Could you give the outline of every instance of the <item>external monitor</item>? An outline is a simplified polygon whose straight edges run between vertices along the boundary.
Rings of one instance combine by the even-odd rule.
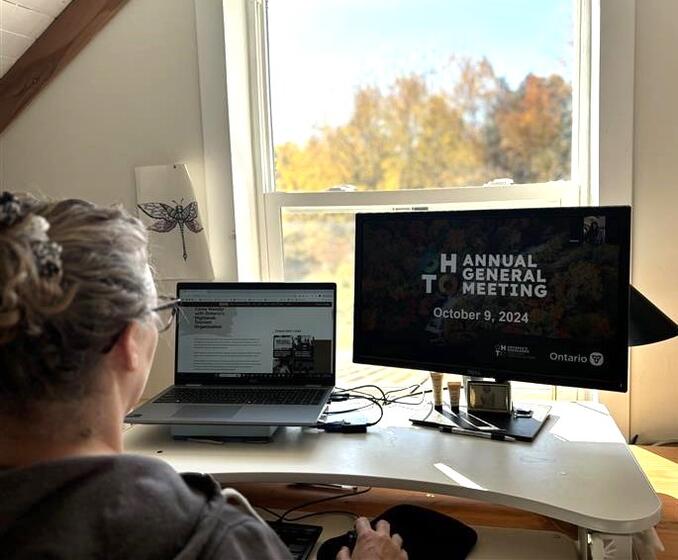
[[[355,304],[353,358],[355,362],[549,384],[620,391],[627,390],[630,214],[630,207],[579,207],[530,209],[358,214],[356,220]]]

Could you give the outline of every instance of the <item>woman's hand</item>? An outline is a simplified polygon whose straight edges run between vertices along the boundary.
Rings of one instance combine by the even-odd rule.
[[[376,531],[372,529],[366,517],[361,517],[356,520],[355,527],[357,537],[356,544],[351,555],[347,547],[343,547],[337,555],[337,560],[407,560],[408,556],[406,551],[402,549],[402,539],[398,534],[390,535],[390,524],[384,520],[377,521]]]

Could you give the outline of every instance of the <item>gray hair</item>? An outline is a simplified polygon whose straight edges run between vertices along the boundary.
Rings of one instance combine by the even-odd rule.
[[[143,224],[120,207],[103,208],[81,200],[40,201],[27,196],[19,196],[28,216],[42,216],[49,224],[48,239],[61,247],[61,268],[59,276],[44,276],[36,263],[36,256],[28,219],[22,219],[6,228],[0,228],[0,412],[26,410],[37,402],[79,399],[93,386],[96,365],[128,323],[148,315],[154,302],[154,291],[147,264],[147,235]]]

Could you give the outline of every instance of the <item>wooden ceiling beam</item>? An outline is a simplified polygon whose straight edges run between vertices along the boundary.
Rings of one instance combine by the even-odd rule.
[[[15,63],[0,80],[0,134],[31,101],[88,43],[96,35],[128,0],[73,0]]]

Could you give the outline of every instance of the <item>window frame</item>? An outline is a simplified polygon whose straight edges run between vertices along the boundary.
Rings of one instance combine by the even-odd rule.
[[[269,223],[271,213],[284,204],[302,208],[318,193],[309,193],[304,201],[295,193],[274,193],[264,171],[272,162],[272,151],[263,154],[259,144],[261,135],[270,134],[270,127],[261,131],[260,92],[251,84],[267,65],[255,60],[250,49],[251,41],[266,41],[261,28],[255,33],[249,28],[248,19],[265,8],[265,0],[195,0],[197,48],[198,47],[205,167],[216,165],[220,172],[213,180],[206,176],[207,200],[217,202],[218,208],[210,210],[210,214],[228,210],[223,191],[230,188],[234,208],[232,241],[237,257],[237,277],[240,281],[271,279],[270,260],[280,258],[268,250],[276,228]],[[631,204],[633,179],[633,121],[634,99],[635,19],[636,0],[573,0],[580,29],[588,30],[588,39],[580,33],[575,34],[575,48],[580,57],[589,53],[590,64],[587,72],[580,67],[575,76],[577,95],[573,95],[573,111],[577,110],[577,141],[573,143],[572,177],[589,186],[578,191],[579,204]],[[625,435],[629,436],[630,394],[606,393],[600,398],[608,407]],[[216,44],[225,46],[218,57],[205,57],[204,53],[215,49]],[[223,232],[211,220],[210,241],[214,229],[223,245]],[[212,79],[223,74],[226,66],[225,80]],[[205,126],[217,122],[225,126]],[[571,200],[571,191],[563,199]],[[588,90],[582,87],[588,80]],[[518,186],[504,189],[518,190]]]
[[[242,280],[261,280],[269,278],[267,220],[272,214],[266,210],[265,195],[276,194],[272,181],[273,158],[268,98],[257,85],[267,79],[268,60],[256,57],[252,46],[266,47],[265,21],[262,16],[267,0],[214,0],[195,3],[198,53],[213,50],[218,43],[225,46],[224,63],[227,69],[225,80],[210,80],[211,75],[225,72],[217,57],[205,64],[200,60],[200,85],[202,101],[203,123],[224,122],[228,132],[216,127],[205,128],[203,136],[205,153],[215,154],[214,146],[230,148],[218,152],[227,164],[222,167],[231,172],[228,182],[233,195],[238,278]],[[576,114],[576,140],[572,150],[572,177],[586,188],[579,189],[579,204],[630,204],[632,199],[633,109],[633,94],[635,39],[635,0],[575,0],[575,15],[584,33],[575,33],[575,50],[580,58],[591,60],[587,70],[580,65],[573,82],[573,109]],[[207,184],[207,192],[216,199],[222,197],[223,181],[213,181],[218,185]],[[287,198],[286,203],[303,206],[303,200]],[[206,104],[203,91],[208,89],[213,101]],[[224,26],[219,29],[211,23],[220,18]],[[262,139],[267,140],[269,149],[262,149]],[[571,188],[563,199],[571,201]],[[522,186],[503,187],[507,192]],[[293,193],[302,197],[307,193]]]
[[[334,207],[369,206],[389,206],[466,203],[470,202],[525,201],[543,201],[544,205],[577,206],[588,203],[591,199],[589,164],[590,144],[590,118],[589,105],[591,81],[591,0],[575,0],[575,39],[574,50],[576,71],[573,80],[573,120],[570,180],[506,186],[470,186],[452,188],[406,189],[389,191],[284,193],[275,190],[274,152],[270,103],[270,85],[268,73],[268,36],[265,0],[245,0],[248,50],[250,61],[249,85],[252,108],[253,141],[252,154],[259,187],[257,215],[261,226],[257,252],[261,257],[262,280],[283,280],[283,255],[282,210],[317,207],[329,210]]]

